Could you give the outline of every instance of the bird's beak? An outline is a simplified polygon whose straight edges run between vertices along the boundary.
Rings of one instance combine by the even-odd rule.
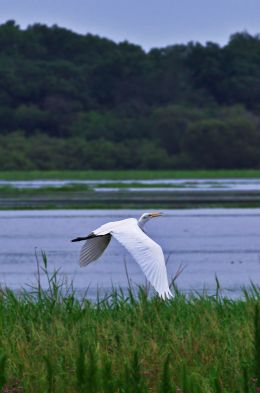
[[[150,214],[152,218],[158,217],[163,215],[163,213],[161,212],[153,212]]]

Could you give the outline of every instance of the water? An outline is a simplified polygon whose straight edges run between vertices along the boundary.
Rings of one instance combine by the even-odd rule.
[[[140,189],[144,191],[156,191],[160,192],[165,191],[169,191],[169,187],[173,187],[177,191],[191,190],[198,191],[219,191],[223,190],[240,191],[260,191],[260,179],[254,179],[173,179],[141,180],[121,180],[117,181],[109,180],[36,180],[20,181],[0,180],[0,186],[10,186],[21,189],[36,189],[44,187],[60,187],[73,184],[80,184],[87,185],[104,192],[113,190],[117,192],[119,188],[115,187],[103,188],[101,187],[107,184],[117,182],[115,183],[129,184],[128,191],[137,191]],[[140,188],[136,187],[131,187],[132,182],[140,186]],[[146,188],[142,188],[142,184],[146,186]],[[152,187],[158,185],[162,185],[159,187]],[[146,185],[150,185],[149,189]]]
[[[87,210],[62,210],[50,211],[0,211],[0,283],[17,290],[35,282],[36,265],[35,250],[39,255],[41,249],[47,253],[50,269],[59,268],[69,281],[73,278],[75,289],[82,294],[88,287],[88,296],[94,297],[98,288],[103,293],[110,290],[112,286],[126,288],[127,282],[124,260],[133,284],[145,283],[144,275],[138,266],[120,244],[113,240],[99,261],[84,268],[78,267],[79,250],[82,243],[70,243],[71,238],[86,234],[105,222],[138,216],[143,212],[136,210]],[[226,295],[233,297],[241,294],[241,287],[249,285],[252,279],[256,284],[260,284],[260,209],[191,209],[187,210],[166,210],[164,216],[150,221],[146,227],[146,232],[162,246],[168,263],[167,267],[169,278],[173,277],[180,265],[186,267],[177,280],[178,287],[186,293],[192,290],[200,292],[205,288],[211,293],[215,292],[216,285],[215,276],[216,274]]]

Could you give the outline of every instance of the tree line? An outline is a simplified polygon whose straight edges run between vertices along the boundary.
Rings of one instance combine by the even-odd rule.
[[[57,26],[50,27],[40,24],[35,24],[23,30],[13,20],[0,25],[0,166],[1,170],[20,169],[69,169],[198,168],[260,168],[260,35],[253,36],[245,32],[233,34],[227,45],[223,46],[210,42],[204,45],[192,42],[184,45],[174,45],[163,48],[155,48],[146,53],[140,46],[124,42],[117,44],[110,40],[89,34],[81,35]]]

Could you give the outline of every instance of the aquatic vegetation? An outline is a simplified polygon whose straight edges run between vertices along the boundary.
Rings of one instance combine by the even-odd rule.
[[[132,180],[153,179],[202,179],[235,178],[260,178],[260,169],[225,169],[223,170],[146,170],[69,170],[57,171],[51,170],[47,171],[42,170],[24,171],[0,171],[0,179],[5,180],[18,180],[61,179],[88,180],[123,180],[128,179]]]
[[[0,185],[0,195],[8,194],[9,195],[15,195],[19,196],[26,195],[30,196],[37,195],[53,194],[57,193],[76,192],[86,192],[92,189],[88,186],[90,185],[82,184],[66,184],[68,185],[58,186],[45,186],[37,188],[26,188],[26,186],[23,188],[19,188],[9,185]]]
[[[46,257],[44,253],[42,266],[38,265],[38,271],[42,270],[49,285],[47,290],[42,289],[40,273],[32,290],[23,290],[18,294],[5,287],[0,291],[0,388],[2,392],[60,392],[141,393],[145,392],[172,393],[255,392],[260,385],[260,289],[252,284],[250,290],[244,290],[243,299],[233,300],[221,297],[218,282],[215,296],[193,294],[187,297],[179,292],[174,283],[173,288],[175,298],[163,302],[159,297],[148,298],[146,288],[140,287],[136,295],[130,286],[127,295],[120,291],[114,291],[108,296],[101,299],[98,295],[95,303],[90,302],[86,297],[79,299],[74,291],[73,284],[59,277],[57,271],[49,272]]]

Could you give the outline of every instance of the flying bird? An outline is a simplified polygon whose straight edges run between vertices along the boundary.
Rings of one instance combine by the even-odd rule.
[[[173,297],[169,287],[164,255],[161,247],[154,241],[143,231],[143,227],[148,220],[163,215],[159,212],[143,213],[139,219],[131,218],[125,219],[118,221],[109,222],[97,228],[88,235],[84,237],[78,237],[72,240],[72,242],[85,241],[80,253],[80,266],[85,266],[99,258],[105,250],[110,242],[112,236],[127,249],[140,266],[147,278],[161,297],[164,299]]]

